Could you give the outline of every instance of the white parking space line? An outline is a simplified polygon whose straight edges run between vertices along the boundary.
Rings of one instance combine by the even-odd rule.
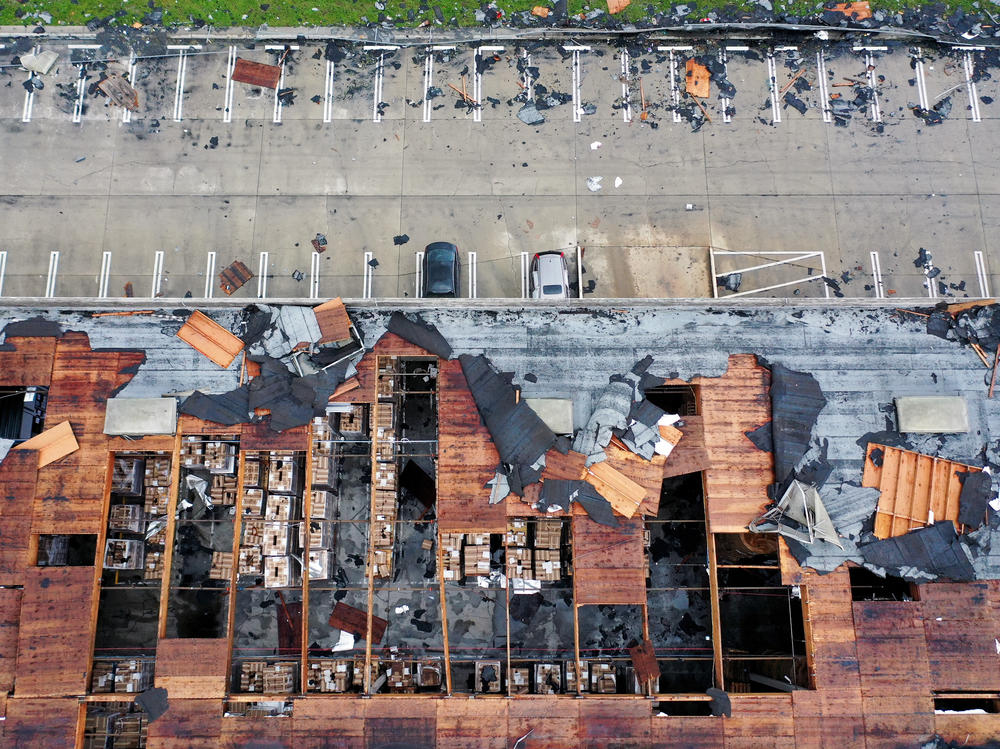
[[[876,63],[875,52],[884,52],[888,47],[880,46],[875,47],[854,47],[854,52],[862,51],[864,54],[864,59],[868,84],[872,94],[869,109],[871,119],[876,122],[882,122],[882,113],[879,100],[878,91],[878,81],[876,71]]]
[[[231,44],[228,49],[228,55],[226,79],[224,94],[223,123],[232,123],[232,112],[234,93],[234,82],[232,78],[237,58],[237,47]]]
[[[988,275],[983,251],[974,251],[974,260],[982,298],[989,298],[990,294]],[[0,284],[2,284],[2,272],[0,272]],[[3,286],[0,286],[1,291]]]
[[[286,71],[285,60],[288,54],[299,49],[299,45],[265,45],[265,51],[283,51],[279,61],[280,71],[278,86],[275,91],[275,95],[273,113],[273,122],[281,124],[282,108],[282,103],[279,95],[282,89],[285,88],[285,73]]]
[[[964,47],[958,48],[962,53],[966,89],[969,101],[969,109],[972,122],[982,122],[980,109],[980,105],[976,83],[974,79],[974,72],[975,68],[974,53],[977,51],[983,51],[985,47]]]
[[[136,83],[137,59],[134,51],[130,51],[129,64],[128,62],[127,76],[129,83],[134,87]],[[122,107],[122,123],[128,123],[132,121],[132,111],[126,107]]]
[[[6,269],[7,259],[7,251],[0,251],[0,296],[4,295],[3,294],[3,287]]]
[[[112,253],[109,251],[103,251],[102,256],[101,270],[98,279],[98,298],[107,298],[110,273],[111,269]]]
[[[776,67],[773,50],[767,53],[766,59],[768,70],[768,77],[770,96],[772,111],[772,121],[775,123],[781,123],[781,113],[779,101],[779,89],[776,72]]]
[[[504,52],[504,47],[500,46],[484,46],[478,48],[474,56],[473,98],[477,103],[473,111],[473,120],[476,122],[482,122],[482,112],[484,104],[484,96],[482,82],[482,74],[480,71],[480,65],[484,53],[493,54],[498,54]]]
[[[326,60],[326,66],[324,96],[323,122],[328,123],[332,122],[332,117],[334,97],[334,88],[335,68],[333,60]]]
[[[168,45],[167,50],[176,50],[178,53],[178,65],[177,70],[173,117],[175,122],[180,122],[183,118],[183,105],[184,89],[186,82],[187,57],[190,50],[201,49],[201,45]]]
[[[911,62],[915,72],[915,79],[918,96],[918,102],[921,109],[927,110],[929,105],[926,88],[926,80],[925,71],[921,47],[916,47],[910,50]]]
[[[59,251],[50,251],[50,255],[47,278],[44,297],[51,298],[55,296],[59,258]]]
[[[723,67],[725,76],[728,80],[728,52],[744,52],[749,51],[749,47],[743,46],[728,46],[719,50],[719,60]],[[730,113],[732,101],[729,97],[721,97],[723,121],[723,123],[732,123],[732,117]]]
[[[423,122],[427,123],[431,122],[431,116],[433,108],[433,101],[428,95],[428,91],[433,85],[435,53],[439,51],[450,51],[455,49],[455,46],[443,45],[436,45],[427,48],[425,57],[423,87]]]
[[[528,280],[529,266],[528,253],[524,252],[520,252],[520,259],[521,283],[521,298],[524,299],[528,297]]]
[[[422,297],[422,277],[423,269],[422,269],[424,254],[423,250],[415,253],[415,262],[416,266],[415,279],[415,295],[418,299]]]
[[[394,51],[398,48],[394,46],[374,45],[367,45],[362,48],[367,51],[378,51],[380,52],[378,61],[375,66],[373,92],[373,122],[378,123],[382,121],[382,116],[380,105],[382,101],[384,78],[384,63],[386,51]]]
[[[582,282],[583,270],[583,251],[579,244],[576,248],[578,291],[578,298],[583,298],[583,286]]]
[[[879,254],[875,251],[870,251],[870,258],[871,268],[874,281],[874,289],[876,298],[882,299],[885,298],[885,293],[881,270]]]
[[[79,73],[77,80],[77,96],[74,106],[72,118],[72,123],[79,124],[82,120],[87,85],[86,84],[86,62],[82,62],[77,65]],[[92,44],[83,44],[81,45],[68,45],[68,50],[83,49],[95,50],[100,49],[100,45]]]
[[[623,47],[620,54],[621,66],[621,74],[622,100],[623,104],[622,109],[623,122],[628,123],[632,121],[632,114],[630,98],[630,75],[629,71],[630,63],[630,56],[628,50]]]
[[[159,297],[161,289],[164,258],[164,251],[156,251],[154,257],[154,263],[152,275],[151,294],[151,298]]]
[[[666,50],[669,54],[669,71],[672,112],[672,118],[674,123],[680,123],[682,119],[680,112],[678,110],[681,99],[680,87],[677,81],[682,77],[678,73],[678,64],[679,56],[675,53],[680,52],[690,51],[694,48],[690,46],[658,46],[657,50],[662,52]]]
[[[468,254],[468,288],[469,286],[468,294],[469,298],[477,298],[477,253],[471,250]]]
[[[314,251],[311,256],[310,277],[310,299],[319,299],[320,254]]]
[[[370,263],[374,257],[371,251],[364,252],[363,285],[362,298],[369,299],[372,297],[373,276],[373,269]]]
[[[528,101],[533,101],[534,97],[533,90],[534,81],[530,73],[529,69],[531,66],[531,56],[526,50],[522,50],[522,59],[524,60],[522,80],[523,87]]]
[[[25,91],[25,99],[22,112],[22,122],[27,123],[31,121],[33,106],[35,95],[35,90],[33,87]],[[31,82],[35,79],[35,74],[29,70],[27,82]],[[33,53],[37,55],[40,51],[40,47],[36,45],[33,49]]]
[[[929,298],[938,298],[937,290],[934,281],[930,276],[930,274],[934,268],[932,260],[928,257],[923,266],[923,272],[925,276],[924,284]]]
[[[267,297],[267,273],[269,262],[269,252],[264,251],[259,254],[258,275],[258,282],[257,297],[262,299]]]
[[[582,98],[581,94],[582,78],[582,73],[580,61],[580,52],[590,51],[590,47],[577,45],[564,45],[563,49],[568,52],[572,52],[572,87],[573,109],[573,121],[577,123],[582,121]]]
[[[816,52],[817,68],[817,79],[821,102],[823,121],[827,123],[832,122],[832,111],[830,105],[830,101],[828,85],[828,79],[825,64],[825,58],[822,51]]]
[[[204,298],[209,299],[213,297],[214,286],[213,281],[214,281],[216,262],[216,251],[209,251],[207,255],[206,271],[205,275],[206,277],[204,294]]]

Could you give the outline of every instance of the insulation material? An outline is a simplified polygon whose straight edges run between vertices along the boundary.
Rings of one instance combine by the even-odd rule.
[[[221,367],[228,368],[243,348],[243,342],[229,331],[199,311],[194,311],[182,327],[177,331],[177,337],[184,341]]]
[[[833,524],[816,489],[797,480],[793,480],[775,507],[749,525],[749,529],[754,532],[777,532],[803,543],[812,543],[818,539],[823,540],[843,548]],[[791,525],[788,520],[796,521]]]
[[[78,450],[79,446],[69,421],[64,421],[46,430],[19,445],[12,449],[19,450],[36,450],[38,454],[38,467],[42,468]]]

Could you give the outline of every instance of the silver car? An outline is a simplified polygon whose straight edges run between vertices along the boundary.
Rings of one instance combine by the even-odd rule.
[[[535,253],[530,266],[529,279],[530,297],[537,299],[564,299],[569,297],[567,265],[563,253],[556,251]]]

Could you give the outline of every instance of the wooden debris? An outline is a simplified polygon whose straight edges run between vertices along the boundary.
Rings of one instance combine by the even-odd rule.
[[[237,260],[232,263],[220,273],[220,287],[222,291],[228,295],[231,295],[240,288],[248,281],[254,277],[254,275],[245,264]]]
[[[984,351],[980,345],[974,342],[970,342],[971,347],[986,367],[990,366],[986,355]]]
[[[233,81],[240,82],[271,89],[277,89],[281,73],[281,67],[277,65],[270,65],[237,58],[231,77]]]
[[[547,18],[551,12],[550,8],[543,6],[534,6],[531,10],[531,14],[537,17],[542,18]]]
[[[993,370],[988,392],[988,398],[992,399],[993,397],[997,373],[997,369],[1000,364],[1000,345],[998,345],[994,361]]]
[[[210,318],[196,309],[176,334],[180,338],[201,353],[223,368],[228,368],[244,346],[243,341]]]
[[[446,84],[462,97],[465,102],[473,106],[478,106],[478,102],[470,96],[462,89],[457,88],[457,87],[450,83]],[[464,76],[463,78],[463,88],[464,86]]]
[[[798,78],[802,76],[804,72],[804,69],[799,69],[795,74],[779,91],[779,97],[785,94]]]
[[[38,467],[41,468],[78,450],[79,446],[69,421],[64,421],[46,430],[13,448],[19,450],[38,450]]]
[[[631,0],[607,0],[608,12],[613,15],[619,13],[630,5]]]
[[[711,118],[707,110],[701,102],[697,96],[691,95],[691,97],[696,103],[706,119],[710,123],[712,122]]]
[[[708,68],[692,58],[687,60],[686,65],[686,93],[694,97],[699,97],[706,100],[710,94],[710,74]]]
[[[625,517],[630,518],[636,513],[646,496],[646,490],[640,485],[624,474],[614,468],[605,461],[591,465],[587,470],[586,481],[592,485],[611,505],[616,512]]]
[[[872,12],[868,0],[859,0],[855,2],[838,3],[831,7],[830,10],[841,13],[851,20],[858,21],[868,19],[872,17]]]
[[[133,112],[139,111],[139,100],[137,91],[125,78],[115,73],[110,73],[98,83],[98,89],[110,98],[115,104]]]

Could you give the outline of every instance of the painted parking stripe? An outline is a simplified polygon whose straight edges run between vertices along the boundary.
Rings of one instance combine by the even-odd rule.
[[[111,269],[112,253],[109,251],[103,251],[102,256],[102,260],[100,274],[98,280],[98,298],[107,298],[110,273]]]
[[[672,108],[672,118],[674,123],[680,123],[682,119],[679,109],[681,98],[680,86],[678,81],[683,77],[678,74],[678,66],[679,56],[675,53],[680,52],[686,52],[694,49],[690,46],[657,46],[658,51],[665,51],[669,53],[669,66],[670,92]]]
[[[334,95],[334,85],[335,69],[333,60],[326,60],[326,66],[324,96],[323,123],[330,123],[332,118]]]
[[[136,86],[137,59],[134,51],[130,51],[128,67],[126,76],[130,84],[134,87]],[[126,107],[122,107],[122,123],[130,123],[132,119],[132,111]]]
[[[207,254],[206,271],[205,275],[206,277],[204,294],[204,298],[209,299],[213,298],[216,261],[216,251],[209,251]]]
[[[824,53],[821,51],[816,52],[817,68],[817,80],[820,93],[823,121],[828,123],[832,122],[832,111],[830,105],[830,99]]]
[[[35,89],[30,86],[26,91],[22,114],[22,122],[27,123],[31,121],[33,106],[35,95]],[[36,75],[29,70],[27,82],[32,83]],[[40,51],[40,47],[36,45],[33,49],[33,53],[37,55]]]
[[[773,50],[767,53],[766,59],[768,71],[768,81],[772,111],[772,119],[773,123],[781,123],[781,113],[779,101],[779,88],[777,79],[775,58]]]
[[[589,46],[575,45],[564,45],[563,49],[568,52],[572,52],[572,88],[573,110],[573,121],[579,123],[582,119],[582,74],[580,58],[580,53],[591,50]]]
[[[310,299],[319,299],[320,264],[320,254],[314,251],[311,256],[310,277]]]
[[[50,251],[50,256],[44,297],[51,298],[55,296],[55,292],[57,280],[59,257],[59,251]]]
[[[382,121],[382,116],[380,108],[383,92],[385,55],[386,51],[394,51],[399,48],[395,46],[377,45],[365,45],[362,50],[369,51],[379,51],[379,58],[375,66],[374,74],[373,97],[373,122],[378,123]]]
[[[484,53],[493,54],[497,54],[504,51],[504,47],[500,46],[484,46],[478,48],[474,57],[473,98],[477,103],[473,111],[473,120],[476,122],[482,122],[482,112],[484,105],[484,97],[482,81],[482,75],[480,71],[480,62]]]
[[[531,56],[526,50],[522,50],[522,58],[524,61],[524,67],[522,79],[522,85],[525,92],[527,101],[533,101],[534,97],[533,88],[534,81],[530,73],[529,69],[531,66]]]
[[[920,108],[925,110],[929,108],[926,86],[926,77],[922,51],[922,47],[916,47],[910,50],[911,61],[915,72],[915,80],[918,96],[918,101]]]
[[[223,123],[232,123],[232,113],[234,94],[234,83],[232,77],[235,67],[237,56],[237,47],[231,44],[228,49],[228,55],[225,87],[224,92]]]
[[[422,271],[424,252],[422,251],[415,252],[415,295],[418,299],[422,297]]]
[[[468,254],[468,296],[473,299],[477,298],[477,252],[471,250]]]
[[[0,296],[4,295],[3,294],[3,288],[6,269],[7,261],[7,251],[0,251]]]
[[[164,251],[160,250],[155,252],[154,257],[154,263],[152,275],[151,294],[151,298],[155,298],[159,296],[161,291],[162,278],[164,258]]]
[[[372,297],[373,276],[373,269],[370,263],[375,258],[371,251],[364,252],[363,281],[363,289],[362,298],[369,299]]]
[[[520,259],[521,283],[521,299],[528,298],[529,282],[528,284],[529,264],[528,253],[524,252],[520,252]]]
[[[271,51],[282,51],[280,62],[280,72],[278,86],[275,91],[275,95],[273,111],[273,123],[281,123],[282,109],[282,104],[279,95],[280,91],[285,87],[285,74],[286,72],[285,59],[287,55],[284,52],[286,49],[290,51],[298,51],[299,45],[266,45],[264,50]]]
[[[876,62],[875,53],[887,51],[887,47],[882,46],[854,47],[855,52],[863,52],[867,79],[872,94],[869,109],[869,113],[872,120],[876,122],[881,122],[883,121],[878,92],[878,82],[876,70]]]
[[[622,101],[623,103],[622,110],[623,122],[628,123],[632,121],[632,114],[630,98],[630,56],[628,50],[623,47],[620,54],[621,70]]]
[[[179,122],[183,120],[183,101],[186,78],[187,58],[190,51],[201,49],[201,45],[168,45],[167,50],[176,50],[178,53],[178,62],[174,102],[174,121]]]
[[[79,124],[82,120],[83,110],[87,86],[86,83],[87,78],[86,71],[87,62],[82,62],[77,64],[79,73],[77,80],[77,95],[72,116],[72,123]],[[73,50],[77,49],[90,50],[100,49],[100,45],[92,44],[81,44],[79,45],[68,45],[68,49]]]
[[[962,47],[958,48],[962,54],[965,77],[965,83],[969,104],[970,115],[973,122],[982,122],[980,107],[980,103],[975,78],[975,60],[974,55],[976,51],[983,51],[985,47]]]
[[[433,108],[433,104],[432,100],[428,95],[428,91],[433,85],[434,68],[435,56],[437,52],[454,50],[455,46],[441,45],[436,45],[427,48],[426,53],[424,69],[423,110],[423,122],[430,122]]]
[[[267,274],[269,262],[269,252],[264,251],[259,253],[258,276],[258,282],[257,297],[262,299],[267,297]]]
[[[981,297],[985,299],[990,297],[990,293],[988,275],[983,251],[974,251],[974,258],[978,280],[980,287]],[[0,275],[0,283],[2,283],[2,275]]]
[[[882,299],[885,298],[885,291],[882,276],[879,254],[875,251],[870,251],[870,261],[872,273],[874,281],[874,289],[876,298]]]

